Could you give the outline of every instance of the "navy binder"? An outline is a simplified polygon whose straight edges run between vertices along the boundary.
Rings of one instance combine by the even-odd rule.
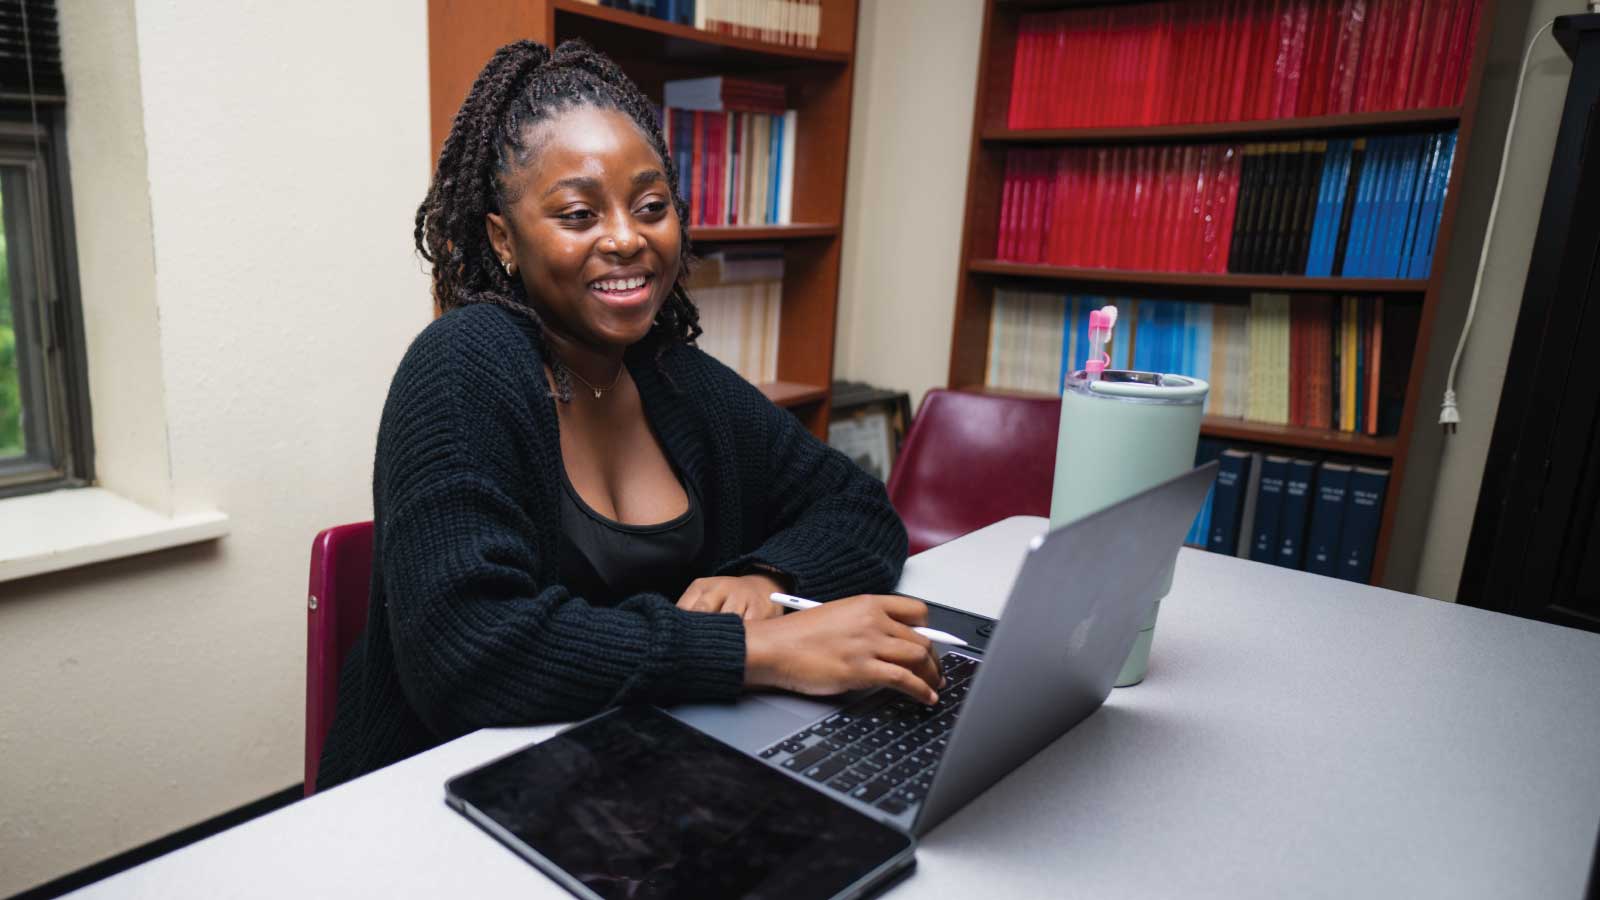
[[[1220,466],[1213,490],[1212,520],[1207,545],[1208,550],[1229,555],[1235,555],[1240,527],[1240,518],[1251,467],[1251,453],[1235,450],[1225,450],[1220,457]]]
[[[1331,576],[1337,573],[1346,494],[1350,479],[1352,467],[1344,464],[1323,463],[1317,477],[1316,490],[1312,505],[1311,523],[1307,541],[1306,571]]]
[[[1280,519],[1277,557],[1272,561],[1281,566],[1296,569],[1302,568],[1307,526],[1312,503],[1316,464],[1313,460],[1295,459],[1290,462],[1284,488],[1282,512]]]
[[[1250,554],[1252,560],[1271,563],[1276,561],[1285,483],[1289,470],[1290,458],[1281,456],[1266,456],[1262,463],[1257,499],[1251,531],[1252,535]]]
[[[1381,519],[1382,501],[1389,474],[1388,470],[1356,467],[1349,477],[1344,513],[1339,543],[1337,577],[1365,583],[1370,579],[1377,536]]]

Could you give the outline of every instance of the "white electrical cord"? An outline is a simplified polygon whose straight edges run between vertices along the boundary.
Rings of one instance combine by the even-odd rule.
[[[1499,171],[1467,313],[1449,370],[1438,422],[1447,433],[1454,433],[1460,421],[1455,390],[1455,380],[1460,362],[1473,322],[1499,206],[1526,73],[1532,52],[1538,41],[1555,23],[1553,19],[1537,29],[1523,56],[1504,144]],[[1600,0],[1591,0],[1589,6],[1593,8],[1600,4]]]

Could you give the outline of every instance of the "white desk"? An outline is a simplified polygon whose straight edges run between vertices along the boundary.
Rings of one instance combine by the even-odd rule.
[[[917,873],[890,893],[900,897],[1582,897],[1600,815],[1600,636],[1185,549],[1158,627],[1149,678],[1139,687],[1114,691],[1108,705],[923,839]],[[82,897],[564,897],[569,895],[442,804],[442,784],[449,776],[555,731],[548,727],[481,731],[91,886]],[[1011,519],[910,560],[901,589],[949,605],[997,614],[1027,538],[1042,529],[1042,519]]]

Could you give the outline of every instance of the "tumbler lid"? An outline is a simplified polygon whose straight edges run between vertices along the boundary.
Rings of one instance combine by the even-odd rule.
[[[1100,373],[1096,380],[1088,380],[1084,371],[1073,372],[1067,379],[1066,389],[1084,394],[1112,399],[1138,400],[1177,404],[1191,404],[1203,402],[1209,390],[1209,384],[1203,380],[1180,375],[1108,369]]]

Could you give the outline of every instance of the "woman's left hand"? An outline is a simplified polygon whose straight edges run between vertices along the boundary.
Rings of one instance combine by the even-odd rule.
[[[677,604],[680,609],[698,612],[739,614],[746,621],[772,618],[781,615],[785,610],[770,600],[770,594],[782,591],[783,587],[776,579],[764,574],[751,574],[742,576],[722,576],[696,579],[687,588]]]

